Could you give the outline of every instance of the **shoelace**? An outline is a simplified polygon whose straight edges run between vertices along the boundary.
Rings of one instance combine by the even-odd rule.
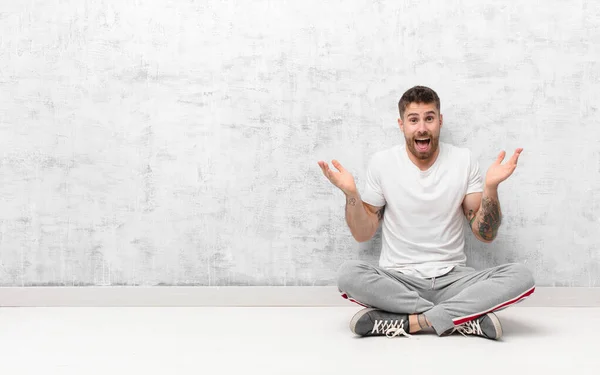
[[[385,334],[388,338],[392,338],[401,335],[408,337],[413,337],[405,331],[403,327],[404,323],[404,320],[375,320],[373,328],[371,333],[380,333]]]
[[[474,320],[462,324],[454,328],[454,331],[456,331],[460,333],[464,336],[469,335],[483,335],[483,332],[480,326],[479,320]]]

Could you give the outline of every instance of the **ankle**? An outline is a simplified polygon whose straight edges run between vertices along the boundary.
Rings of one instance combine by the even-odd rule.
[[[409,321],[409,327],[408,331],[409,333],[413,333],[417,332],[421,329],[418,323],[418,319],[417,315],[416,315],[412,314],[414,315],[409,315],[408,319]]]
[[[413,314],[408,316],[409,322],[409,333],[414,333],[424,329],[432,327],[431,326],[431,324],[426,317],[422,314]]]

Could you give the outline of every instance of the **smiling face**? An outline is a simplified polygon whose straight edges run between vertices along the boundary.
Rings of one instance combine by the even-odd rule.
[[[405,138],[407,149],[412,156],[411,159],[419,166],[430,167],[437,157],[439,148],[439,139],[443,118],[439,111],[436,103],[428,103],[410,102],[405,109],[402,118],[397,119]]]

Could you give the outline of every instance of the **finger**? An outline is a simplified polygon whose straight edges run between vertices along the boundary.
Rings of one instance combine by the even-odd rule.
[[[506,154],[504,150],[500,152],[498,156],[496,162],[495,160],[495,164],[501,164],[501,163],[504,159]]]
[[[332,164],[337,170],[341,172],[345,172],[345,168],[336,160],[332,160]]]
[[[523,148],[517,148],[515,151],[515,152],[511,158],[510,163],[517,165],[518,159],[520,155],[523,150]]]
[[[335,184],[334,182],[336,179],[336,174],[338,173],[331,169],[330,168],[326,163],[325,165],[325,175],[330,181],[331,182]]]
[[[328,178],[330,178],[329,173],[330,173],[329,168],[327,164],[327,163],[320,161],[318,164],[321,169],[323,174]]]

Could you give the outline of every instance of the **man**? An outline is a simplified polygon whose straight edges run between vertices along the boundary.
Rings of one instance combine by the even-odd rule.
[[[399,125],[406,143],[374,154],[368,166],[364,191],[359,195],[353,176],[336,160],[331,161],[338,172],[331,170],[326,162],[318,161],[323,174],[346,195],[346,221],[354,238],[360,242],[372,239],[382,221],[382,248],[378,267],[359,261],[349,261],[343,264],[339,272],[338,287],[343,297],[366,307],[351,318],[350,327],[355,334],[362,336],[407,336],[430,327],[441,337],[455,332],[495,339],[502,337],[502,326],[494,312],[520,301],[533,293],[535,288],[532,274],[522,265],[508,264],[480,271],[465,266],[466,261],[463,225],[467,222],[476,238],[487,244],[496,238],[502,217],[498,195],[498,186],[512,174],[516,167],[521,148],[504,164],[505,152],[501,152],[482,182],[478,163],[468,150],[438,141],[443,123],[438,95],[431,88],[416,86],[405,92],[399,102]]]

